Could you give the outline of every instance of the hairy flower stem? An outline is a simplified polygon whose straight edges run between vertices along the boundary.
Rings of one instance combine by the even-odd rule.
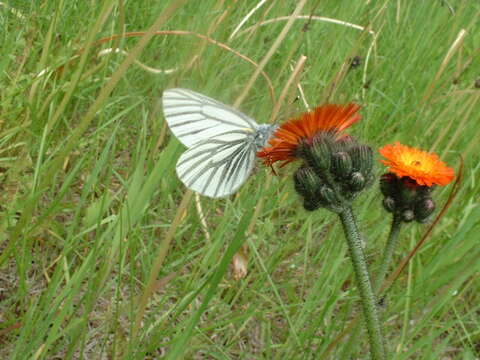
[[[351,207],[347,206],[339,215],[341,220],[348,245],[351,259],[356,277],[357,284],[361,298],[370,345],[371,355],[373,360],[385,360],[386,358],[383,339],[378,315],[377,311],[376,298],[374,294],[365,258],[361,244],[361,239]]]
[[[389,268],[396,248],[398,243],[398,236],[400,232],[402,223],[402,217],[401,212],[397,211],[393,214],[393,218],[389,236],[383,253],[382,263],[381,264],[377,275],[375,279],[374,286],[375,295],[379,295],[382,285],[384,281]]]

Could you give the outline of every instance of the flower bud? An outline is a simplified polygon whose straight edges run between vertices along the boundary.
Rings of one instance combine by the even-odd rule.
[[[306,152],[306,159],[307,163],[317,171],[317,173],[322,173],[330,169],[330,165],[332,150],[331,151],[332,138],[327,134],[319,134],[313,138],[312,144],[308,148]]]
[[[361,172],[364,176],[369,175],[373,168],[373,151],[369,146],[365,145],[355,145],[348,151],[352,159],[353,167],[355,171]]]
[[[414,209],[415,216],[415,220],[419,222],[423,222],[433,213],[435,209],[435,205],[434,201],[430,198],[424,198],[416,203]]]
[[[320,200],[326,205],[339,205],[340,203],[335,193],[329,186],[325,185],[323,185],[320,189]]]
[[[386,173],[381,176],[380,181],[380,189],[383,195],[387,197],[390,196],[394,196],[398,191],[398,187],[397,183],[398,179],[396,175],[392,173]]]
[[[395,202],[394,198],[388,196],[383,199],[383,205],[386,211],[393,213],[395,210]]]
[[[408,209],[402,212],[402,217],[404,222],[411,222],[415,217],[414,212],[412,210]]]
[[[345,135],[339,139],[335,140],[332,144],[331,148],[333,153],[342,152],[342,151],[347,152],[353,147],[358,145],[358,143],[355,138],[349,135]]]
[[[326,208],[336,213],[339,213],[343,211],[345,206],[343,202],[344,200],[339,199],[337,193],[330,187],[326,185],[323,185],[320,190],[318,197],[318,203],[320,207]]]
[[[387,211],[392,212],[390,206],[386,206],[385,202],[392,202],[386,198],[393,198],[396,209],[402,209],[402,215],[403,221],[408,222],[414,220],[422,222],[434,211],[435,205],[431,199],[431,194],[433,187],[431,187],[420,185],[413,179],[408,177],[399,177],[392,173],[388,173],[381,176],[380,187],[381,191],[385,197],[384,206]]]
[[[308,158],[311,146],[309,143],[302,139],[303,140],[300,140],[298,145],[295,151],[295,156],[306,160]]]
[[[432,191],[434,190],[436,186],[434,185],[433,185],[429,187],[427,186],[418,186],[417,189],[417,198],[430,198],[431,196]]]
[[[364,188],[366,184],[366,180],[362,173],[358,172],[353,172],[349,180],[350,190],[354,192],[358,192]]]
[[[410,205],[416,201],[418,197],[418,190],[420,187],[414,180],[408,177],[402,177],[398,182],[397,198],[401,199],[402,203]]]
[[[344,151],[339,152],[335,153],[331,156],[332,171],[336,177],[343,178],[348,178],[352,171],[352,160],[348,153]]]
[[[320,189],[323,184],[322,180],[316,175],[312,168],[306,166],[302,166],[295,172],[294,177],[294,185],[297,192],[302,196],[307,199],[312,198],[316,198],[318,193]]]

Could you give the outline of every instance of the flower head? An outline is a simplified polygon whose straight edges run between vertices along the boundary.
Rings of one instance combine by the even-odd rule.
[[[382,147],[378,152],[388,160],[381,160],[382,163],[389,167],[388,171],[395,174],[399,177],[407,177],[414,180],[418,185],[422,185],[430,187],[435,184],[443,186],[451,182],[454,177],[454,171],[438,158],[436,154],[409,147],[396,142],[395,144]]]
[[[257,153],[257,156],[263,158],[265,164],[269,166],[278,161],[283,161],[282,166],[298,158],[298,150],[300,145],[304,143],[311,144],[316,134],[321,133],[330,133],[334,139],[340,139],[345,135],[341,132],[362,118],[357,112],[360,107],[355,104],[341,105],[327,104],[316,108],[317,109],[303,114],[298,118],[287,121],[276,130],[272,138],[269,142],[271,146],[266,147]]]

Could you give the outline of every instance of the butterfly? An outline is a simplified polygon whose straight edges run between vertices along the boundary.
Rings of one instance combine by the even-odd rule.
[[[176,171],[179,178],[186,187],[203,195],[213,198],[225,197],[234,193],[248,178],[254,166],[257,152],[266,145],[268,140],[276,129],[277,125],[258,124],[251,118],[239,111],[218,101],[191,90],[180,88],[174,88],[163,91],[162,101],[164,116],[171,131],[187,148],[177,162]]]

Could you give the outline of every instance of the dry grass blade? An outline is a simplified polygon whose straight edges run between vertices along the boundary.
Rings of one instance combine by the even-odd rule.
[[[293,20],[305,20],[309,21],[313,20],[323,22],[331,23],[351,28],[361,31],[368,31],[371,35],[375,36],[375,32],[362,26],[344,21],[336,19],[326,17],[306,15],[296,15]],[[253,26],[249,27],[242,31],[236,35],[239,36],[250,32],[254,30],[258,27],[278,22],[289,20],[294,16],[285,16],[267,20],[259,23]]]
[[[246,277],[246,276],[248,272],[248,257],[247,253],[248,249],[248,245],[244,244],[240,250],[233,256],[232,263],[232,271],[234,280],[238,281]]]
[[[240,22],[229,37],[228,40],[232,40],[240,30],[243,25],[248,21],[251,16],[267,2],[267,0],[262,0],[240,21]]]
[[[435,85],[445,70],[450,61],[456,52],[460,49],[467,34],[467,32],[465,29],[461,29],[456,38],[447,52],[441,64],[439,69],[427,89],[422,99],[422,103],[427,102],[433,92]]]
[[[195,192],[195,203],[199,218],[202,230],[204,232],[205,238],[208,242],[212,241],[211,240],[211,236],[208,230],[208,225],[206,221],[205,215],[204,215],[201,203],[199,194]]]
[[[171,74],[179,70],[178,69],[178,68],[167,69],[165,70],[161,69],[157,69],[146,65],[135,59],[134,63],[144,70],[153,74],[159,74],[166,75]],[[126,56],[130,55],[127,51],[119,49],[120,48],[108,48],[102,50],[98,52],[97,57],[101,57],[112,53],[119,54]],[[40,72],[37,76],[41,76]]]
[[[298,81],[297,86],[298,92],[299,90],[300,97],[304,105],[307,110],[308,111],[312,110],[311,109],[306,98],[303,88],[300,82],[301,81]],[[291,70],[294,71],[294,69],[295,68],[291,67]]]
[[[362,86],[362,99],[366,99],[366,88],[365,84],[367,84],[367,72],[370,59],[372,52],[376,49],[376,45],[378,37],[382,30],[383,26],[383,24],[378,31],[373,35],[373,38],[371,43],[367,51],[365,58],[364,67],[363,69],[362,82],[364,86]]]
[[[236,99],[235,106],[237,107],[241,104],[246,97],[251,88],[255,82],[258,76],[280,45],[293,25],[296,16],[301,12],[307,1],[308,0],[302,0],[298,2],[298,3],[293,13],[273,44],[260,62],[254,74],[252,75],[244,89],[242,94]]]
[[[292,85],[293,84],[299,84],[299,79],[302,73],[307,57],[303,55],[301,55],[292,73],[282,91],[277,102],[276,102],[271,115],[269,122],[273,123],[277,117],[281,107],[285,100]]]
[[[470,104],[466,104],[466,109],[463,118],[455,131],[454,135],[450,135],[450,139],[448,143],[445,147],[442,152],[442,158],[448,152],[455,142],[463,136],[465,127],[468,121],[472,119],[472,112],[474,115],[474,111],[478,109],[478,102],[480,98],[480,92],[473,95]],[[467,156],[468,152],[464,152],[464,156]],[[476,141],[478,145],[478,138]]]

